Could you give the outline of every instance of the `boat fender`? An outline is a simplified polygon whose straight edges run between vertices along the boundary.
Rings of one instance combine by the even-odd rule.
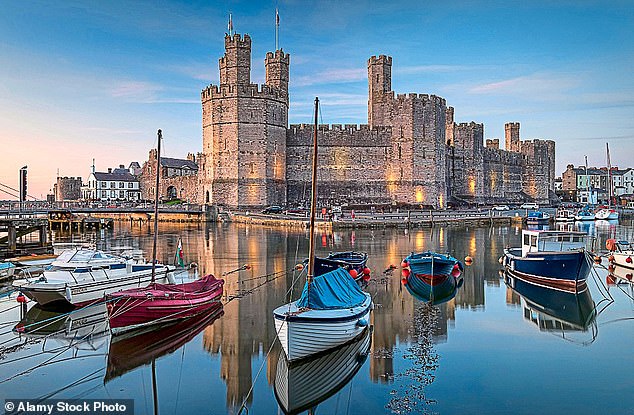
[[[410,265],[409,262],[407,260],[403,260],[401,263],[401,267],[404,268],[410,267],[408,266]]]
[[[358,275],[358,274],[357,270],[353,269],[352,268],[349,272],[350,276],[354,279],[356,279]]]
[[[602,260],[600,256],[595,256],[594,261],[597,264],[601,264]]]
[[[21,291],[15,300],[19,303],[26,303],[27,301],[27,300],[23,293]]]
[[[71,287],[66,286],[65,292],[65,296],[68,301],[72,303],[72,292],[70,288]]]
[[[633,261],[631,257],[629,256],[628,256],[625,261],[627,262],[625,263],[631,264]]]
[[[463,287],[462,286],[464,282],[464,278],[459,278],[457,284],[457,288]]]
[[[361,319],[359,319],[356,324],[359,327],[366,327],[368,326],[368,322],[367,319],[363,318]]]
[[[614,262],[615,258],[614,255],[610,255],[608,258],[609,262]]]
[[[616,249],[616,240],[614,239],[607,239],[606,242],[606,248],[610,251],[615,251]]]
[[[514,272],[515,268],[515,261],[513,260],[510,261],[510,266],[511,270],[513,270]]]

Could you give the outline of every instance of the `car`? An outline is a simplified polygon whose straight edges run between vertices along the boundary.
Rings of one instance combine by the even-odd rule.
[[[492,210],[501,211],[506,211],[510,210],[510,209],[508,205],[496,205],[492,207]]]
[[[537,209],[539,208],[538,204],[534,203],[525,203],[520,206],[521,209]]]
[[[282,207],[273,205],[274,206],[269,206],[262,210],[261,213],[266,214],[278,214],[283,212],[283,211]]]

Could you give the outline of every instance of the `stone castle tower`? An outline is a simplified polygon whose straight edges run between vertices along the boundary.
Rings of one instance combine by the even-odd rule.
[[[391,88],[391,76],[392,58],[384,55],[370,57],[368,61],[368,84],[369,88],[368,107],[368,120],[370,127],[387,126],[392,128],[391,151],[392,156],[388,161],[386,179],[390,198],[394,201],[432,206],[438,208],[445,207],[447,200],[446,141],[445,131],[446,103],[445,99],[432,95],[411,93],[395,95]]]
[[[205,203],[242,208],[286,203],[286,136],[289,100],[288,89],[290,56],[281,50],[267,53],[265,60],[266,80],[264,85],[252,84],[250,79],[251,63],[251,38],[247,35],[234,34],[233,36],[225,35],[225,55],[219,59],[220,85],[210,85],[201,92],[203,139],[203,152],[205,159],[202,175],[203,198]]]

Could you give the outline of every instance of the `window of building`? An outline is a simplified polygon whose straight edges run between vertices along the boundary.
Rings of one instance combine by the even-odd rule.
[[[125,186],[124,182],[119,182],[119,188],[124,188],[124,184]]]
[[[110,182],[110,188],[113,189],[115,188],[115,182]]]
[[[125,198],[125,191],[121,190],[119,192],[119,197],[121,198]]]
[[[133,188],[133,182],[129,182],[128,184],[128,188]]]

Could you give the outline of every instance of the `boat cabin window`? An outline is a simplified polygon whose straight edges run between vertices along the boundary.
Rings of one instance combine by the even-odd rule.
[[[531,235],[530,240],[530,246],[532,247],[536,247],[537,245],[537,236],[535,235]]]

